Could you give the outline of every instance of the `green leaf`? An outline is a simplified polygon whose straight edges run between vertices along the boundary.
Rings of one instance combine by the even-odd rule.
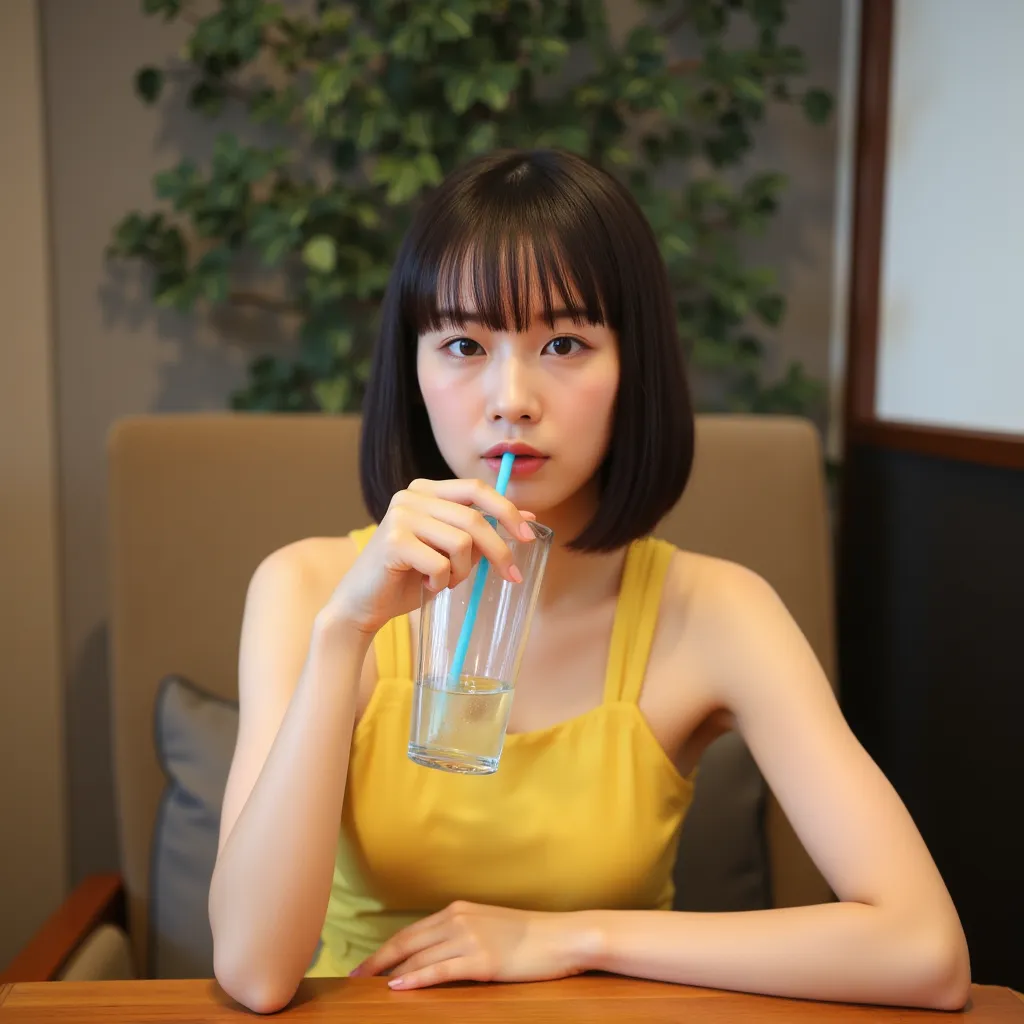
[[[397,174],[392,180],[387,191],[386,200],[389,205],[399,205],[408,201],[419,191],[421,180],[415,166],[407,164],[401,167]]]
[[[645,78],[635,78],[628,83],[622,94],[624,100],[631,102],[635,102],[639,100],[650,96],[652,89],[652,85],[651,81]]]
[[[436,155],[430,152],[422,152],[416,159],[416,166],[421,182],[426,185],[433,186],[440,184],[444,177],[442,169]]]
[[[659,93],[660,109],[670,118],[676,118],[680,112],[680,107],[679,102],[675,94],[669,89],[664,89]]]
[[[420,110],[407,117],[405,125],[405,136],[408,143],[419,149],[427,149],[431,147],[432,141],[429,125],[429,116]]]
[[[335,377],[317,381],[313,387],[313,393],[320,409],[324,412],[330,414],[339,414],[347,410],[351,395],[351,383],[345,376],[336,376]]]
[[[352,330],[338,327],[334,327],[329,333],[329,346],[332,353],[335,357],[344,359],[348,357],[352,351],[353,335]]]
[[[489,151],[495,147],[498,133],[497,125],[492,121],[477,123],[470,132],[465,144],[467,152],[471,155],[478,155]]]
[[[575,125],[561,127],[555,133],[555,138],[558,145],[568,151],[580,154],[585,154],[589,147],[590,136],[586,127]]]
[[[519,67],[512,63],[494,64],[487,72],[487,76],[480,88],[480,95],[483,100],[492,110],[503,111],[508,107],[512,93],[518,83],[519,75]]]
[[[182,5],[182,0],[143,0],[143,10],[146,15],[161,14],[166,21],[170,21],[180,13]]]
[[[359,203],[355,207],[353,211],[359,224],[363,227],[371,230],[377,228],[381,222],[381,218],[376,208],[368,203]]]
[[[441,19],[448,24],[459,38],[470,38],[472,35],[472,29],[470,25],[460,14],[449,8],[444,10],[441,14]]]
[[[145,103],[150,104],[155,103],[161,93],[164,79],[163,72],[159,69],[152,67],[144,67],[137,72],[135,78],[135,91]]]
[[[744,99],[753,103],[759,104],[765,102],[765,92],[764,87],[757,82],[750,78],[745,76],[740,76],[733,81],[733,88],[737,95]]]
[[[349,7],[328,7],[320,16],[319,26],[321,33],[329,35],[338,35],[346,33],[355,18],[355,10]]]
[[[664,238],[663,245],[666,253],[676,256],[687,256],[691,254],[693,247],[677,234],[670,234]]]
[[[370,150],[376,143],[379,136],[379,118],[375,112],[371,111],[362,116],[356,140],[356,145],[359,150],[364,152]]]
[[[821,124],[827,121],[831,113],[833,105],[832,95],[821,89],[811,89],[804,94],[802,103],[805,114],[812,123]]]
[[[336,245],[334,239],[325,235],[318,235],[309,239],[304,246],[302,252],[302,257],[305,264],[315,271],[326,274],[331,273],[336,267]]]
[[[755,307],[758,314],[765,322],[772,326],[778,326],[781,322],[785,309],[785,301],[782,295],[765,295],[757,300]]]
[[[202,296],[211,303],[218,303],[227,299],[229,288],[228,271],[232,257],[230,250],[224,247],[218,247],[209,251],[199,260],[195,271]]]
[[[466,73],[455,73],[446,79],[444,88],[446,97],[453,111],[458,114],[465,113],[476,98],[478,87],[478,83],[473,75]]]

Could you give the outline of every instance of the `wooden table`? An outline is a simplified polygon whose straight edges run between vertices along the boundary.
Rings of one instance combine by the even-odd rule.
[[[966,1013],[956,1014],[805,1002],[743,995],[604,976],[586,976],[539,984],[505,985],[460,985],[402,993],[391,992],[383,979],[307,979],[291,1005],[270,1020],[376,1022],[434,1024],[463,1021],[485,1024],[540,1022],[547,1024],[665,1022],[693,1024],[758,1021],[813,1021],[822,1024],[947,1021],[967,1018],[974,1024],[1024,1022],[1024,999],[1008,989],[977,985]],[[215,1022],[259,1019],[228,999],[213,981],[176,981],[19,983],[0,987],[0,1024],[45,1024],[74,1021],[83,1024],[115,1022]]]

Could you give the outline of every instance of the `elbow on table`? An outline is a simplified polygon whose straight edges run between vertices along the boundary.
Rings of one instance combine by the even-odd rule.
[[[955,1011],[963,1009],[969,1000],[971,988],[971,972],[968,948],[962,931],[958,926],[954,928],[934,929],[916,944],[915,955],[919,997],[915,1002],[928,1009]]]
[[[295,995],[300,979],[287,979],[254,969],[251,965],[214,950],[214,975],[219,985],[227,995],[251,1011],[260,1014],[273,1014],[286,1007]]]

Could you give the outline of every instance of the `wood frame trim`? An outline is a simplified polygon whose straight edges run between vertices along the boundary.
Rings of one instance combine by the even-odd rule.
[[[0,975],[0,983],[39,982],[53,980],[85,939],[100,925],[109,922],[125,927],[126,920],[125,897],[122,879],[119,874],[101,874],[87,877],[52,915]]]
[[[864,445],[1012,469],[1024,469],[1024,436],[878,419],[876,401],[881,295],[881,282],[894,26],[897,0],[862,0],[859,48],[859,70],[850,297],[847,333],[846,381],[844,399],[844,450],[853,445]]]
[[[854,203],[845,406],[846,435],[853,424],[874,419],[880,308],[881,261],[883,240],[894,12],[895,0],[862,0],[859,46],[859,68],[855,154]]]
[[[1024,470],[1024,439],[1014,435],[978,431],[954,430],[894,421],[866,420],[850,424],[847,435],[850,443],[980,464],[1003,469]]]

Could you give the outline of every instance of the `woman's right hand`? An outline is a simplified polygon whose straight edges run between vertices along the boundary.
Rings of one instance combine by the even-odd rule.
[[[462,583],[482,556],[486,557],[494,570],[513,583],[523,582],[514,564],[510,548],[485,518],[487,514],[502,524],[509,534],[530,542],[536,538],[527,521],[536,517],[519,511],[513,503],[490,486],[478,480],[457,479],[440,481],[416,480],[394,496],[382,521],[335,591],[329,603],[333,617],[371,637],[390,619],[409,612],[420,605],[422,585],[434,592]]]

